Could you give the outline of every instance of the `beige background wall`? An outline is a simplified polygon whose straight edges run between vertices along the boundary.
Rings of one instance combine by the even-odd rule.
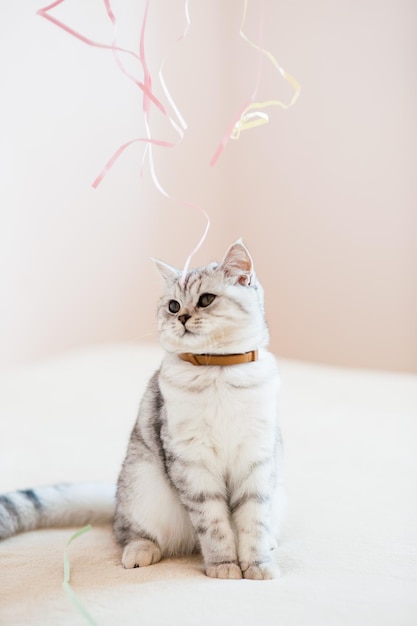
[[[254,87],[257,56],[238,36],[243,2],[235,0],[190,0],[191,31],[183,43],[174,43],[184,25],[182,1],[152,1],[147,32],[147,56],[155,79],[161,59],[167,54],[164,76],[189,126],[185,140],[174,150],[154,150],[158,177],[172,196],[197,203],[209,212],[213,223],[207,240],[192,264],[220,258],[229,243],[241,235],[250,247],[266,293],[273,348],[280,356],[352,366],[417,372],[417,248],[416,129],[416,5],[413,0],[347,2],[265,1],[265,45],[303,85],[300,99],[291,111],[270,110],[270,123],[230,143],[214,169],[207,165],[227,126]],[[181,267],[204,227],[201,215],[160,196],[145,167],[143,180],[137,176],[143,149],[136,145],[123,155],[97,191],[88,186],[114,150],[126,140],[145,134],[139,91],[118,72],[109,52],[88,48],[33,14],[41,3],[16,0],[0,8],[0,110],[0,367],[4,368],[68,348],[97,342],[156,338],[153,315],[160,285],[148,257],[157,256]],[[55,13],[96,38],[109,41],[112,35],[100,2],[88,3],[68,2]],[[119,20],[119,41],[128,47],[137,46],[143,2],[113,0],[112,5]],[[259,97],[290,97],[290,90],[266,62]],[[249,2],[248,36],[257,38],[260,2]],[[155,136],[176,139],[164,118],[152,113]]]

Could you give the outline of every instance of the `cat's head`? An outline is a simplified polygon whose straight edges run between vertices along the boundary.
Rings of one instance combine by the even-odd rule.
[[[245,245],[240,240],[230,246],[221,264],[214,263],[188,271],[183,277],[182,272],[158,260],[153,260],[164,281],[164,291],[158,307],[158,324],[161,345],[168,351],[177,353],[186,352],[219,354],[240,353],[267,346],[268,340],[268,332],[264,317],[263,290],[256,277],[252,259]]]

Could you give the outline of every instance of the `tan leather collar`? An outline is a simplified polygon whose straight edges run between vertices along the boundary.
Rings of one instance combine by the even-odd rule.
[[[203,354],[182,353],[178,354],[179,358],[195,365],[211,365],[224,366],[240,364],[252,362],[258,360],[258,350],[254,350],[240,354],[217,355]]]

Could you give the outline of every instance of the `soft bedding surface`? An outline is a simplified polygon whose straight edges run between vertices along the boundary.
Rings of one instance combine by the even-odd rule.
[[[285,468],[289,505],[282,542],[275,555],[283,575],[275,581],[224,581],[205,578],[200,557],[168,559],[147,568],[124,570],[109,527],[95,527],[68,546],[72,588],[99,626],[120,625],[266,625],[298,626],[331,625],[411,625],[417,623],[417,501],[417,377],[322,367],[280,360],[282,381],[281,422],[285,447]],[[115,481],[144,387],[162,357],[158,347],[143,345],[112,345],[79,350],[0,375],[0,492],[62,481]],[[76,529],[32,531],[0,543],[0,625],[75,626],[88,623],[62,589],[64,549]]]

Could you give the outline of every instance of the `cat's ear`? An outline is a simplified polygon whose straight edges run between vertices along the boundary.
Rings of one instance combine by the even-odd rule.
[[[245,286],[249,286],[255,282],[255,277],[253,261],[251,256],[248,250],[240,239],[230,246],[220,266],[226,276],[236,279],[235,282]]]
[[[164,280],[167,284],[171,284],[180,277],[181,272],[175,268],[157,259],[151,258],[156,268]]]

